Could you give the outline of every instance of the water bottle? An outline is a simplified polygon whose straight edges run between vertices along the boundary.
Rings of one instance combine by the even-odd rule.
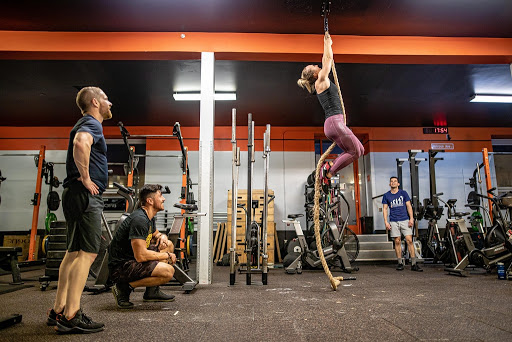
[[[504,263],[499,262],[498,264],[497,262],[497,267],[498,279],[506,279],[505,276],[505,267]]]

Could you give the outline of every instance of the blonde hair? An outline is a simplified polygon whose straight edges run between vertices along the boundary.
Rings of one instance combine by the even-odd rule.
[[[314,84],[316,80],[313,72],[310,68],[306,67],[305,67],[302,72],[301,77],[297,82],[298,86],[299,86],[304,89],[306,89],[309,93],[313,94],[315,90],[314,85]]]
[[[78,93],[76,99],[76,103],[82,113],[82,115],[85,115],[91,104],[91,101],[95,98],[99,100],[101,97],[101,93],[103,92],[100,88],[91,86],[89,86],[81,89]]]

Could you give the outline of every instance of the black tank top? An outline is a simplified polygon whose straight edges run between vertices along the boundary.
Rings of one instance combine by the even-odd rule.
[[[324,110],[325,114],[325,119],[326,119],[334,115],[344,114],[342,110],[341,105],[340,99],[338,93],[337,87],[334,83],[330,82],[330,86],[320,94],[317,93],[317,96],[321,105]]]

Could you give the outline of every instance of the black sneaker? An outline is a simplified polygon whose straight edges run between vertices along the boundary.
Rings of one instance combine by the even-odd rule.
[[[416,265],[412,265],[411,270],[411,271],[422,272],[423,272],[423,269],[421,268],[420,267],[418,264],[414,264]]]
[[[146,302],[170,302],[175,300],[175,296],[173,295],[169,295],[162,292],[158,286],[154,287],[147,287],[145,292],[143,296],[143,300]]]
[[[134,307],[133,303],[129,301],[129,297],[132,290],[132,289],[128,283],[118,283],[113,286],[112,287],[112,292],[116,301],[117,307],[121,309],[130,309]]]
[[[400,271],[404,270],[404,265],[401,263],[400,263],[396,266],[396,270]]]
[[[57,316],[61,314],[62,314],[62,312],[58,314],[58,313],[55,312],[53,308],[49,310],[47,316],[48,316],[47,321],[47,326],[56,326],[57,324]]]
[[[57,324],[55,330],[59,333],[94,333],[99,332],[104,330],[104,324],[102,323],[95,322],[83,313],[81,309],[79,309],[73,318],[68,320],[64,315],[59,315],[57,318]]]

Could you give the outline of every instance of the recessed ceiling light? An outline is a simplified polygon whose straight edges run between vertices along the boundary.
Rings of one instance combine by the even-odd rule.
[[[480,94],[476,94],[471,98],[470,102],[477,102],[496,103],[512,103],[512,95],[498,95]]]
[[[202,98],[200,92],[186,92],[184,93],[174,93],[173,96],[174,100],[179,101],[198,101]],[[219,93],[215,93],[214,98],[215,101],[232,101],[236,100],[236,93],[232,92],[223,92]]]

